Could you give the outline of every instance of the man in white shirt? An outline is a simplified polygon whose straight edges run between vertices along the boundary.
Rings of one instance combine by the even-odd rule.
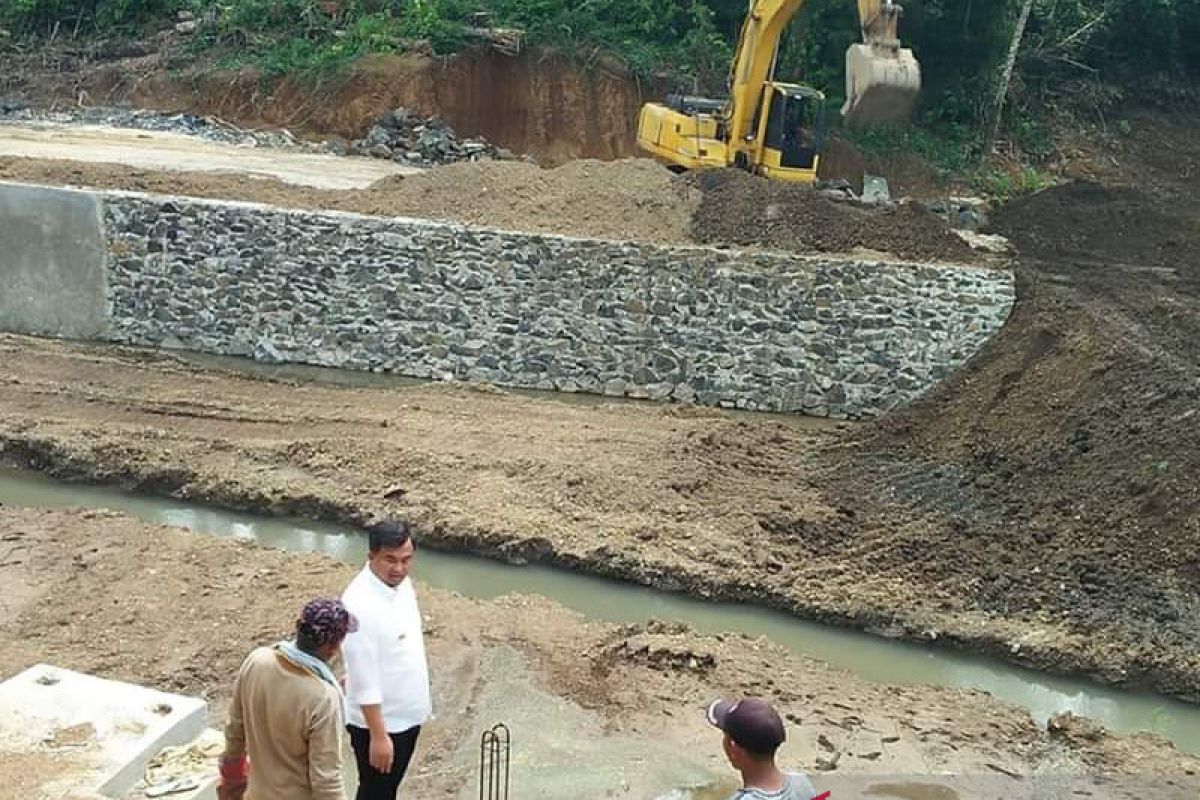
[[[406,523],[386,521],[368,527],[369,543],[368,563],[343,592],[342,603],[359,621],[358,631],[347,636],[343,648],[347,672],[347,723],[360,775],[356,800],[394,800],[415,749],[421,726],[430,718],[432,709],[421,616],[409,573],[416,547]]]

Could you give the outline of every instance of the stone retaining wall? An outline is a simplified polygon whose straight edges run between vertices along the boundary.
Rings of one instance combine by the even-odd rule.
[[[962,364],[1004,323],[1013,302],[1012,273],[1000,270],[644,245],[505,232],[418,220],[376,218],[343,213],[291,211],[255,205],[107,192],[101,196],[106,258],[108,339],[123,342],[435,378],[452,377],[520,387],[687,401],[730,407],[848,417],[871,416],[918,396]]]

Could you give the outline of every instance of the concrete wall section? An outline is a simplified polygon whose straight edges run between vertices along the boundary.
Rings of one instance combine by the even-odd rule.
[[[115,341],[426,377],[477,380],[518,387],[693,402],[729,407],[847,417],[875,415],[921,395],[972,356],[1004,324],[1014,299],[1013,275],[1006,270],[646,245],[498,231],[418,220],[377,218],[343,213],[292,211],[256,205],[114,192],[99,194],[0,183],[0,330]]]
[[[113,337],[121,341],[358,369],[386,370],[419,377],[451,376],[512,386],[691,401],[729,407],[855,417],[877,413],[916,397],[966,360],[1002,325],[1013,302],[1012,277],[1002,270],[838,260],[598,241],[513,233],[423,221],[283,210],[252,205],[112,194],[105,201]]]
[[[106,247],[101,227],[98,197],[85,193],[9,184],[0,186],[0,330],[74,338],[93,338],[104,334],[107,322],[104,260]]]

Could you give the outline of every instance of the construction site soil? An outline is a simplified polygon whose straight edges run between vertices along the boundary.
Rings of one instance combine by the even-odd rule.
[[[514,729],[513,789],[527,797],[682,797],[661,775],[691,769],[690,787],[710,785],[703,797],[726,797],[732,786],[718,736],[704,721],[702,708],[713,696],[751,694],[769,697],[789,721],[790,735],[781,757],[786,765],[810,770],[818,786],[842,797],[869,796],[947,800],[1008,796],[1119,798],[1193,799],[1200,790],[1200,759],[1182,755],[1157,735],[1112,736],[1083,719],[1064,715],[1050,729],[981,692],[921,686],[885,686],[866,682],[765,641],[734,634],[707,636],[660,622],[629,626],[592,623],[545,599],[515,595],[482,602],[423,585],[419,552],[414,567],[424,617],[436,716],[425,728],[404,791],[413,797],[473,797],[480,731],[502,719]],[[337,595],[357,569],[320,555],[289,553],[148,524],[105,510],[61,512],[0,508],[0,579],[5,587],[1,621],[0,676],[39,662],[202,697],[210,702],[210,724],[222,725],[238,664],[252,648],[285,637],[298,608],[311,597]],[[70,769],[71,752],[8,753],[0,741],[0,795],[16,798],[63,797],[43,790]]]
[[[971,249],[934,215],[908,203],[892,208],[872,208],[827,200],[808,187],[775,185],[732,169],[697,178],[676,176],[657,163],[642,158],[610,162],[582,160],[547,169],[525,162],[460,163],[437,167],[417,175],[387,177],[362,190],[323,190],[296,186],[274,179],[205,173],[155,171],[113,164],[89,164],[59,160],[0,157],[0,179],[104,189],[119,189],[212,198],[248,200],[285,207],[340,210],[380,216],[412,216],[509,229],[669,244],[715,244],[785,250],[803,253],[866,251],[909,259],[975,261]]]
[[[970,261],[974,255],[965,242],[947,228],[944,222],[915,203],[907,202],[881,208],[866,207],[830,200],[808,186],[763,180],[742,170],[728,169],[699,173],[691,179],[700,190],[701,202],[692,220],[692,234],[697,241],[712,244],[764,247],[779,250],[795,250],[846,253],[859,249],[888,253],[910,260]]]
[[[1200,211],[1193,172],[1184,166],[1200,145],[1194,138],[1178,163],[1164,170],[1126,150],[1121,159],[1142,183],[1156,184],[1153,196],[1117,177],[1114,185],[1069,183],[1008,204],[994,218],[994,228],[1012,239],[1020,253],[1017,306],[1006,328],[969,366],[925,399],[863,431],[844,457],[843,497],[857,501],[860,516],[874,517],[902,499],[910,515],[930,520],[921,539],[912,541],[903,558],[921,564],[925,583],[957,586],[979,609],[1008,618],[1057,618],[1072,632],[1106,638],[1103,647],[1117,651],[1110,679],[1150,684],[1193,698],[1197,695],[1195,630],[1200,622],[1200,424],[1200,371],[1197,360],[1200,325]]]
[[[864,428],[815,432],[770,419],[750,420],[694,408],[566,404],[439,385],[396,391],[288,385],[201,368],[164,354],[5,337],[0,386],[0,447],[6,460],[58,474],[258,510],[356,521],[372,514],[407,514],[435,544],[516,559],[537,560],[704,595],[748,599],[812,617],[915,638],[931,636],[1041,667],[1200,699],[1200,659],[1193,638],[1200,621],[1200,538],[1196,335],[1200,322],[1194,228],[1200,209],[1193,121],[1134,117],[1135,135],[1097,150],[1122,168],[1094,170],[1095,185],[1067,184],[1009,203],[992,220],[1020,249],[1018,302],[1010,322],[977,359],[927,398]],[[698,182],[700,196],[643,162],[571,166],[582,210],[560,213],[569,200],[539,205],[521,228],[686,242],[697,220],[722,218],[705,200],[738,181],[720,176]],[[0,176],[27,180],[241,197],[292,205],[403,213],[387,204],[419,181],[334,195],[234,177],[216,188],[204,178],[45,162],[4,162]],[[776,188],[765,186],[745,205],[726,206],[724,215],[758,231],[749,239],[806,253],[831,245],[948,254],[941,230],[926,238],[906,214],[842,207],[846,235],[831,221],[789,239],[765,207]],[[501,188],[477,210],[464,164],[457,199],[437,207],[498,225],[507,208],[542,201]]]

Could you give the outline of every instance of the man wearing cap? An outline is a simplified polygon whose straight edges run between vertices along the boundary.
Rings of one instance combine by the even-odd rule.
[[[337,655],[347,634],[357,629],[357,621],[337,599],[315,599],[305,605],[296,623],[294,640],[256,649],[244,660],[236,680],[225,733],[226,746],[220,765],[219,800],[344,800],[342,746],[344,731],[342,691],[328,663]]]
[[[413,755],[422,725],[430,718],[432,709],[421,616],[410,573],[416,547],[407,523],[386,521],[368,526],[368,562],[343,593],[342,600],[361,622],[360,630],[347,638],[344,650],[347,672],[347,723],[360,777],[355,800],[394,800]]]
[[[781,718],[768,702],[759,698],[746,698],[739,700],[716,700],[707,709],[708,722],[723,731],[723,749],[732,766],[741,774],[743,787],[732,795],[730,800],[826,800],[828,793],[818,795],[808,778],[802,773],[783,772],[775,764],[775,754],[786,738],[786,732]]]

